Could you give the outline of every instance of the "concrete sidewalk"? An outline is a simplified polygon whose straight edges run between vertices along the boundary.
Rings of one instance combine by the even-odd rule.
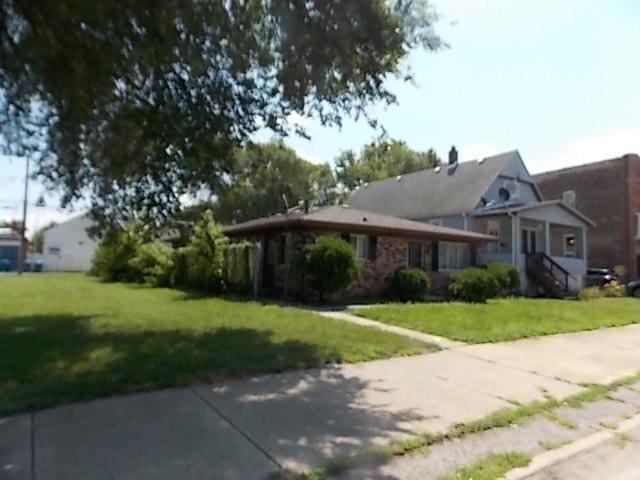
[[[281,467],[299,470],[317,466],[336,454],[349,454],[396,439],[426,432],[443,432],[454,424],[481,417],[516,401],[526,402],[543,398],[546,393],[561,398],[581,391],[576,382],[602,383],[640,370],[640,325],[620,328],[490,345],[466,346],[431,354],[332,367],[326,369],[267,376],[215,386],[207,385],[97,400],[0,420],[0,479],[58,480],[77,479],[258,479]]]

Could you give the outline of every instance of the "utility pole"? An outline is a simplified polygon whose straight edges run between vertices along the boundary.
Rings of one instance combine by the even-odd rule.
[[[27,244],[25,236],[26,230],[27,205],[28,201],[28,192],[29,170],[29,164],[30,160],[28,155],[26,159],[26,164],[25,183],[24,188],[23,211],[21,229],[21,237],[19,254],[18,263],[18,274],[22,274],[24,271],[24,264],[26,253],[26,248]]]

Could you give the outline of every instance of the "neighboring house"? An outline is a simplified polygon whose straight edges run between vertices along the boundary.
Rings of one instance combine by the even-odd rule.
[[[9,227],[0,227],[0,262],[3,262],[0,266],[0,271],[6,268],[7,269],[13,271],[17,269],[18,265],[18,261],[20,254],[21,234],[13,228]]]
[[[459,245],[464,247],[460,252],[460,261],[467,264],[476,246],[496,238],[484,234],[465,231],[373,213],[345,206],[330,206],[306,212],[298,211],[261,218],[226,227],[225,234],[233,239],[249,239],[259,246],[254,270],[255,286],[258,293],[265,294],[291,296],[301,293],[304,283],[298,268],[301,250],[305,244],[312,243],[317,235],[324,234],[339,235],[352,244],[361,265],[358,277],[341,296],[348,297],[383,295],[387,291],[389,277],[400,267],[409,265],[431,272],[439,269],[434,254],[439,245]],[[440,279],[435,272],[431,279],[437,284]]]
[[[85,215],[81,215],[50,227],[44,232],[43,247],[43,271],[88,271],[91,267],[92,258],[98,243],[89,237],[87,230],[92,224],[89,218]]]
[[[439,242],[435,250],[434,268],[444,272],[462,269],[474,263],[481,264],[495,260],[513,264],[519,269],[524,292],[532,294],[543,293],[557,296],[564,290],[576,290],[581,287],[586,270],[587,230],[594,222],[561,200],[545,200],[517,151],[511,151],[479,160],[459,163],[457,151],[453,147],[449,154],[449,164],[363,185],[353,192],[348,203],[351,207],[425,223],[496,236],[498,240],[478,249],[475,255],[469,251],[469,245],[453,241]]]
[[[627,277],[634,278],[640,276],[640,157],[636,154],[627,154],[620,157],[589,164],[544,173],[533,177],[545,197],[561,198],[568,204],[582,212],[596,222],[596,226],[590,229],[589,236],[588,262],[590,267],[611,267],[623,266]]]

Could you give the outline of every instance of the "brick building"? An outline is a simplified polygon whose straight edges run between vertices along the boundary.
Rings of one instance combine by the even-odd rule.
[[[469,258],[461,258],[466,264],[471,264],[477,246],[497,239],[490,235],[434,225],[360,210],[344,206],[330,206],[308,212],[298,211],[261,218],[226,227],[224,233],[233,239],[249,239],[258,246],[254,282],[255,293],[270,295],[305,296],[304,278],[298,268],[300,256],[304,245],[312,243],[318,234],[337,235],[350,242],[353,247],[361,267],[357,278],[339,297],[379,296],[387,293],[389,279],[399,267],[410,266],[423,269],[428,273],[436,290],[442,283],[438,270],[438,250],[447,245],[464,245]]]
[[[597,225],[589,230],[588,257],[589,267],[607,267],[624,266],[627,278],[635,278],[640,276],[640,157],[636,154],[627,154],[621,157],[584,165],[538,174],[534,179],[545,198],[562,199],[594,221]]]

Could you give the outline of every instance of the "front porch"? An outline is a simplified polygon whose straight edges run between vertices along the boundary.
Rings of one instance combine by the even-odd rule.
[[[537,294],[538,285],[527,274],[527,258],[537,254],[548,258],[547,263],[551,265],[556,264],[555,269],[562,275],[566,272],[568,291],[576,291],[583,287],[583,279],[587,269],[586,253],[588,248],[587,239],[588,222],[557,204],[545,204],[536,208],[532,207],[491,212],[483,212],[474,218],[476,231],[491,233],[500,239],[496,242],[490,242],[478,250],[478,263],[486,263],[490,261],[499,261],[514,264],[520,272],[523,294]]]

